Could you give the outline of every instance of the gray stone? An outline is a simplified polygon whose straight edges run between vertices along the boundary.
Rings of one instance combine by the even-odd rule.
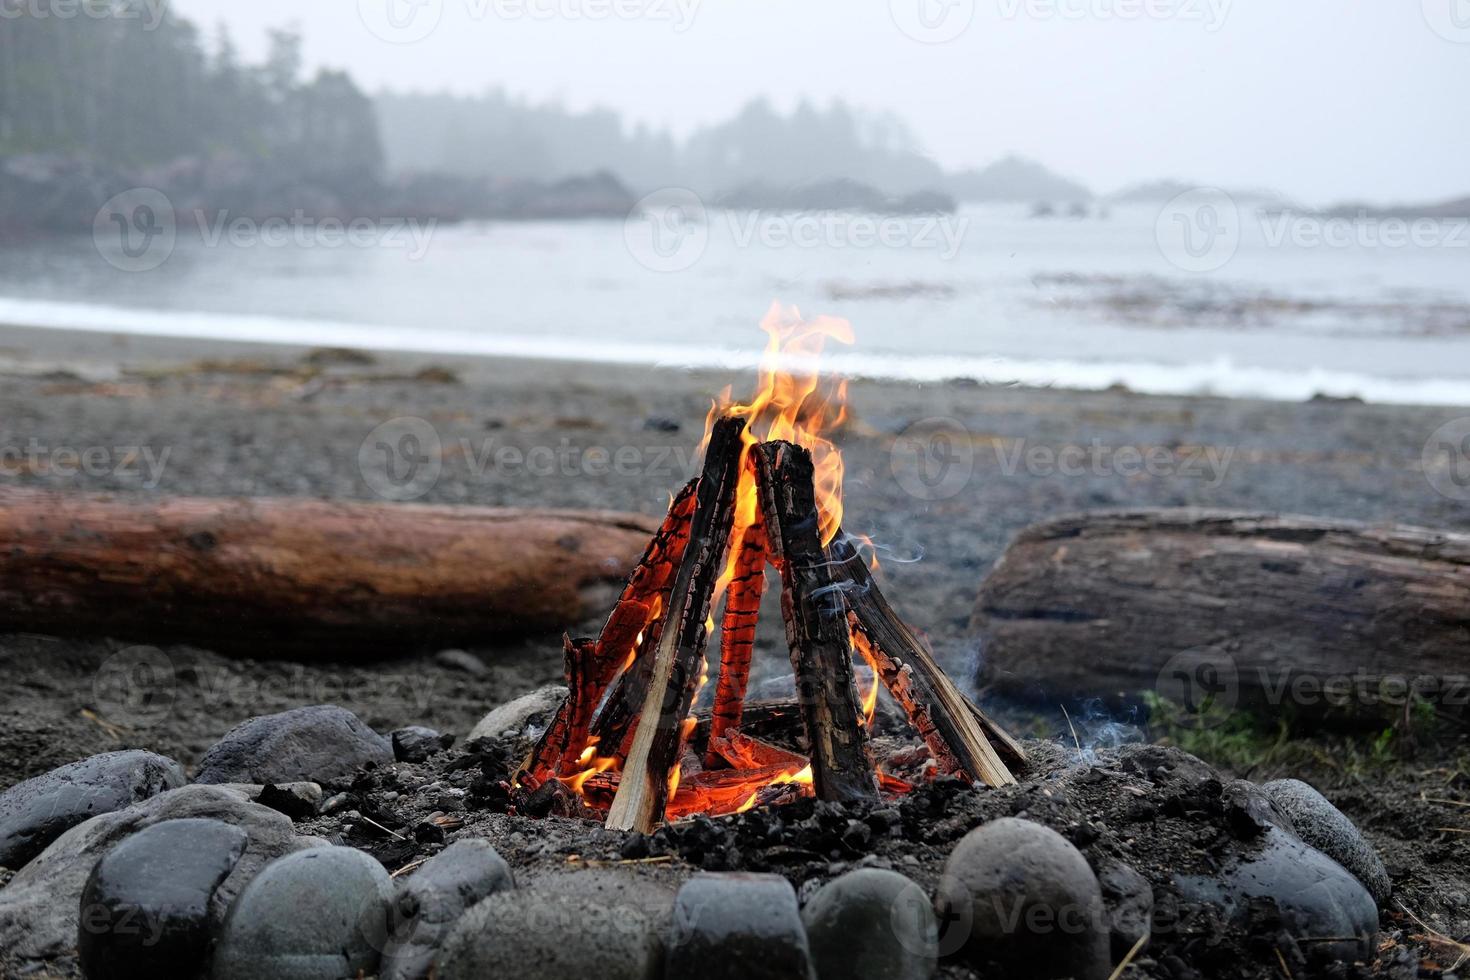
[[[824,885],[801,911],[819,980],[846,980],[856,976],[871,980],[928,980],[937,968],[938,930],[929,896],[911,880],[895,872],[867,867],[851,872]]]
[[[1081,980],[1102,980],[1111,972],[1108,932],[1099,882],[1079,850],[1052,829],[1018,818],[1001,818],[971,831],[958,843],[946,863],[939,898],[942,918],[941,955],[964,951],[977,965],[994,961],[1035,979],[1071,977]]]
[[[249,719],[234,728],[204,754],[194,781],[198,783],[282,783],[296,781],[324,782],[349,777],[366,764],[387,765],[394,761],[390,742],[345,709],[330,705],[317,705]]]
[[[1225,867],[1218,875],[1207,877],[1182,876],[1176,879],[1180,892],[1189,901],[1214,903],[1239,921],[1246,919],[1250,898],[1269,898],[1275,902],[1287,932],[1296,938],[1315,940],[1303,945],[1303,952],[1314,961],[1371,961],[1378,924],[1378,909],[1366,889],[1338,863],[1284,830],[1272,827],[1261,838],[1258,854]],[[1342,937],[1342,942],[1320,942],[1325,937]]]
[[[327,847],[292,854],[273,862],[249,883],[229,911],[214,953],[212,980],[333,980],[376,972],[386,940],[388,911],[393,898],[393,883],[381,865],[366,853],[347,847]]]
[[[242,829],[217,820],[177,819],[154,824],[121,841],[98,860],[86,883],[81,900],[78,951],[84,974],[91,980],[194,980],[204,965],[211,934],[210,903],[215,891],[234,869],[250,841]]]
[[[455,842],[399,884],[389,918],[389,937],[380,971],[381,980],[420,980],[428,975],[436,949],[467,909],[492,894],[515,889],[515,883],[510,867],[488,842],[482,839],[466,838]]]
[[[544,730],[568,694],[567,687],[551,685],[532,692],[494,709],[484,716],[468,735],[466,741],[472,741],[483,738],[520,737],[532,730]]]
[[[435,663],[442,667],[460,671],[475,677],[483,677],[489,675],[489,669],[480,659],[463,650],[455,649],[447,649],[436,654],[434,658]]]
[[[0,793],[0,866],[18,870],[64,832],[90,818],[121,809],[185,783],[184,769],[175,761],[149,752],[131,750],[101,754],[61,767],[18,784]]]
[[[1154,895],[1150,882],[1130,866],[1119,862],[1111,862],[1102,868],[1098,876],[1106,911],[1113,959],[1120,962],[1143,937],[1151,935],[1154,906]]]
[[[644,915],[655,928],[660,937],[666,937],[672,923],[676,891],[670,886],[641,875],[617,870],[588,868],[569,872],[540,873],[522,884],[524,888],[543,894],[553,894],[585,900],[611,908],[632,908]]]
[[[1266,783],[1260,788],[1289,816],[1296,831],[1303,841],[1337,861],[1360,881],[1380,906],[1391,897],[1392,885],[1387,872],[1377,852],[1348,817],[1310,785],[1297,779],[1284,779]]]
[[[697,978],[704,980],[815,980],[816,976],[794,889],[785,878],[774,875],[742,874],[700,874],[686,882],[677,895],[672,932],[665,964],[665,976]]]
[[[649,923],[636,910],[612,910],[594,902],[557,895],[517,891],[494,894],[476,905],[461,917],[435,958],[435,980],[480,980],[503,977],[519,980],[567,980],[572,977],[602,980],[657,980],[660,948]]]
[[[436,752],[449,748],[455,739],[452,735],[443,735],[437,731],[423,726],[409,726],[392,732],[390,738],[395,758],[400,762],[418,763],[423,762]]]
[[[216,819],[238,827],[250,838],[243,855],[210,900],[210,923],[220,924],[234,898],[263,866],[285,853],[322,844],[317,838],[295,837],[290,820],[274,810],[250,803],[243,795],[218,786],[188,786],[164,793],[120,811],[95,817],[69,830],[33,860],[0,892],[0,947],[19,962],[45,961],[74,954],[78,933],[81,898],[87,879],[100,856],[124,838],[163,821],[185,818]]]

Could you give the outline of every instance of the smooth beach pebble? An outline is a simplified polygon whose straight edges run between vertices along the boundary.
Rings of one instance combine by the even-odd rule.
[[[1288,815],[1294,828],[1303,841],[1337,861],[1360,881],[1380,906],[1390,899],[1393,885],[1377,852],[1348,817],[1310,785],[1297,779],[1283,779],[1262,784],[1261,790]]]
[[[1016,818],[1000,818],[967,833],[946,861],[939,899],[944,922],[940,948],[946,954],[963,950],[975,963],[998,962],[1036,979],[1072,977],[1081,980],[1103,980],[1111,970],[1107,927],[1099,881],[1081,853],[1060,834],[1039,824]]]
[[[612,909],[590,901],[557,895],[518,891],[495,894],[476,905],[461,917],[435,959],[435,980],[484,980],[503,977],[519,980],[655,980],[659,975],[659,944],[648,921],[632,909]]]
[[[455,842],[399,883],[389,915],[389,935],[380,972],[381,980],[416,980],[428,976],[436,948],[466,910],[490,895],[516,888],[510,866],[488,842],[480,839],[464,839]]]
[[[493,709],[476,724],[466,738],[467,743],[477,739],[521,735],[530,727],[543,727],[557,711],[567,696],[568,690],[565,686],[549,685]]]
[[[393,897],[393,882],[379,863],[364,852],[344,847],[324,847],[288,855],[267,866],[244,890],[228,913],[214,957],[212,980],[333,980],[376,972],[386,940],[389,907]]]
[[[937,925],[928,895],[909,879],[895,872],[871,868],[855,870],[830,882],[816,892],[801,911],[819,980],[844,980],[858,976],[868,980],[927,980],[935,971],[938,945]]]
[[[346,709],[331,705],[317,705],[252,718],[235,727],[204,753],[194,782],[208,784],[231,783],[280,783],[305,780],[319,783],[349,777],[366,764],[387,765],[394,761],[391,743]]]
[[[776,875],[731,873],[727,874],[698,874],[683,885],[677,896],[665,972],[666,977],[687,977],[702,980],[815,980],[816,975],[795,892],[788,880]]]
[[[449,747],[454,741],[453,736],[446,736],[433,729],[421,726],[410,726],[391,732],[390,738],[394,755],[397,761],[413,763],[421,763],[437,752]]]
[[[187,980],[197,975],[204,962],[210,937],[210,902],[217,888],[234,869],[250,840],[242,829],[214,819],[176,819],[154,824],[127,838],[104,854],[90,875],[81,898],[78,938],[79,956],[84,975],[91,980]]]
[[[181,765],[170,759],[147,751],[129,750],[96,755],[58,768],[18,784],[0,793],[0,866],[18,870],[65,831],[97,815],[116,811],[187,782]]]

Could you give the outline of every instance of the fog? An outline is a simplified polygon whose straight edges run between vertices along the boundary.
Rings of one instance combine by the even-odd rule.
[[[345,68],[363,89],[478,94],[490,89],[575,110],[599,106],[680,138],[732,117],[754,96],[788,112],[805,98],[821,106],[838,99],[869,113],[889,113],[906,121],[923,153],[948,170],[979,166],[1016,152],[1105,194],[1136,182],[1165,178],[1230,187],[1268,188],[1305,203],[1421,201],[1463,195],[1470,186],[1464,162],[1470,155],[1470,27],[1461,27],[1451,0],[1352,5],[1316,0],[1282,3],[1203,0],[900,0],[856,4],[842,0],[703,2],[699,0],[493,0],[368,0],[306,5],[286,0],[221,5],[214,0],[175,0],[171,9],[210,30],[226,24],[247,61],[264,59],[267,27],[299,24],[307,67]]]

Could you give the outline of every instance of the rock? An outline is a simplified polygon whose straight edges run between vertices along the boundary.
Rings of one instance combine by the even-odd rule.
[[[306,819],[316,815],[323,794],[319,784],[302,782],[279,785],[269,784],[263,786],[254,801],[276,810],[293,819]]]
[[[939,898],[942,919],[941,950],[943,955],[962,950],[979,966],[993,961],[1036,978],[1074,977],[1078,980],[1103,980],[1110,972],[1108,932],[1099,882],[1080,851],[1058,833],[1037,823],[1015,818],[1001,818],[974,829],[959,842],[946,863]]]
[[[210,903],[215,891],[235,867],[250,842],[245,830],[217,820],[187,818],[159,822],[127,838],[105,853],[92,869],[81,898],[78,939],[79,959],[88,980],[192,980],[204,966],[210,938]]]
[[[660,947],[648,922],[634,910],[613,910],[593,902],[564,896],[518,891],[493,894],[464,913],[435,957],[435,980],[482,980],[499,977],[514,977],[518,980],[567,980],[571,978],[595,978],[599,980],[657,980]]]
[[[816,974],[794,890],[786,879],[774,874],[698,874],[683,885],[676,898],[673,928],[665,964],[666,977],[693,977],[702,980],[815,980]]]
[[[289,794],[302,804],[310,804],[314,814],[321,807],[324,794],[321,785],[306,781],[295,781],[269,785],[277,792],[271,796],[278,798],[277,794]],[[267,789],[266,785],[247,783],[222,783],[217,785],[236,792],[253,802],[270,805],[260,799]]]
[[[466,741],[473,741],[477,739],[524,735],[530,729],[543,730],[569,693],[564,686],[551,685],[534,691],[489,712],[474,728],[467,737]]]
[[[1306,843],[1332,858],[1354,875],[1380,906],[1391,897],[1392,885],[1387,872],[1377,852],[1348,817],[1311,786],[1297,779],[1284,779],[1266,783],[1261,788],[1289,817],[1298,835]]]
[[[928,895],[911,880],[895,872],[865,867],[842,876],[821,887],[801,911],[819,980],[844,980],[856,976],[871,980],[929,980],[937,966],[938,930]]]
[[[327,847],[289,855],[270,864],[249,883],[229,911],[214,953],[212,980],[333,980],[376,972],[386,939],[388,911],[393,898],[393,886],[388,874],[376,860],[362,851],[344,847]]]
[[[1272,827],[1262,836],[1258,854],[1226,866],[1218,875],[1208,877],[1180,876],[1175,880],[1185,900],[1216,904],[1235,920],[1245,922],[1251,913],[1252,899],[1271,899],[1279,912],[1283,929],[1294,938],[1315,940],[1301,947],[1309,959],[1316,961],[1371,961],[1378,924],[1378,909],[1366,889],[1336,861],[1281,829]],[[1342,942],[1322,942],[1323,937],[1342,937]]]
[[[589,901],[612,909],[631,908],[642,914],[653,926],[661,938],[667,935],[672,922],[676,891],[667,885],[642,876],[606,869],[591,868],[568,872],[555,872],[543,874],[523,883],[523,887],[541,894],[552,894]]]
[[[455,649],[449,649],[438,652],[434,658],[435,663],[444,668],[458,670],[474,677],[483,677],[489,675],[489,669],[480,659],[463,650]]]
[[[454,735],[444,735],[432,729],[420,726],[411,726],[393,731],[390,737],[394,756],[400,762],[418,763],[423,762],[436,752],[450,747],[454,741]]]
[[[322,844],[316,838],[296,837],[289,819],[274,810],[248,802],[244,795],[218,786],[188,786],[163,793],[120,811],[95,817],[69,830],[33,860],[0,892],[0,948],[21,963],[50,960],[71,954],[78,937],[80,900],[88,877],[100,856],[124,838],[163,821],[185,818],[217,819],[242,829],[249,839],[245,852],[210,900],[210,923],[221,923],[234,897],[268,862],[293,851]]]
[[[63,766],[20,783],[0,794],[0,867],[19,869],[67,830],[95,816],[119,810],[164,791],[182,786],[186,780],[182,767],[175,761],[149,752],[132,750],[101,754]]]
[[[347,710],[331,705],[316,705],[253,718],[239,724],[209,749],[201,760],[195,782],[207,784],[240,782],[259,783],[278,783],[305,780],[319,783],[349,777],[366,764],[387,765],[393,761],[391,743]]]
[[[389,917],[389,937],[380,971],[380,980],[420,980],[428,975],[436,949],[467,909],[492,894],[515,889],[515,882],[509,866],[488,842],[481,839],[467,838],[452,844],[399,884]]]
[[[1130,866],[1119,862],[1111,862],[1102,868],[1098,876],[1105,908],[1113,961],[1121,961],[1140,940],[1151,934],[1154,905],[1154,897],[1151,883]]]

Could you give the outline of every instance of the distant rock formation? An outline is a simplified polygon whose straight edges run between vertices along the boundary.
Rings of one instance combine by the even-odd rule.
[[[970,169],[950,175],[946,187],[953,196],[964,202],[1007,202],[1026,203],[1043,202],[1070,204],[1091,202],[1094,196],[1088,188],[1079,183],[1057,175],[1040,164],[1017,156],[1009,156],[982,169]]]

